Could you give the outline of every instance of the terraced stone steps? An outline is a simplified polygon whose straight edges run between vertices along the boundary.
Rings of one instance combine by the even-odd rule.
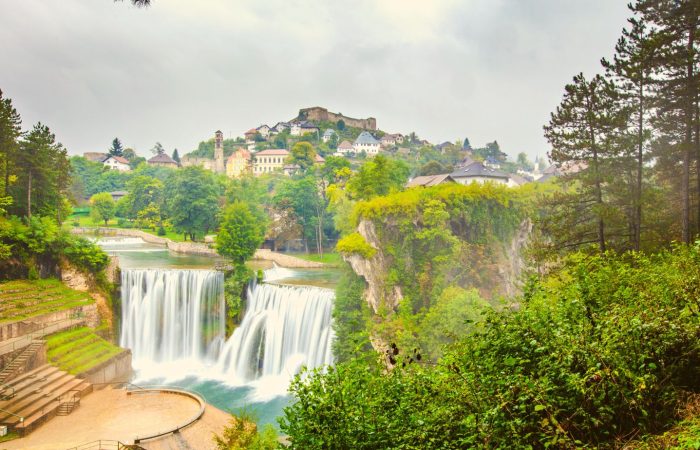
[[[7,384],[8,381],[13,378],[16,373],[23,367],[24,367],[28,360],[33,357],[42,346],[44,342],[40,341],[34,341],[19,354],[19,355],[0,371],[0,385]]]
[[[6,425],[21,435],[28,433],[37,426],[59,413],[59,409],[63,404],[73,402],[71,407],[63,407],[62,412],[70,413],[74,407],[78,404],[81,397],[92,392],[92,386],[89,382],[75,377],[54,367],[46,365],[20,376],[8,386],[15,389],[15,395],[10,399],[0,402],[0,424]]]

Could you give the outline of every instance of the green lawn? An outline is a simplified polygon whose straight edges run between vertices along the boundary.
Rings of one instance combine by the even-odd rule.
[[[342,258],[340,254],[336,252],[328,252],[330,253],[325,253],[321,256],[317,254],[313,254],[295,253],[291,255],[305,260],[324,263],[330,266],[340,266],[342,262]]]
[[[105,227],[104,221],[96,223],[91,219],[89,215],[79,214],[81,215],[71,215],[65,222],[65,226],[70,227],[75,227],[73,226],[92,228],[101,227]],[[110,219],[106,226],[112,228],[133,229],[137,229],[157,236],[157,230],[146,228],[137,228],[120,226],[117,219]],[[171,230],[166,228],[166,234],[162,236],[176,242],[184,242],[184,236]]]
[[[34,280],[16,280],[0,284],[0,323],[16,321],[52,312],[94,303],[93,299],[86,293],[73,290],[67,287],[56,279]]]
[[[85,327],[63,332],[52,335],[47,338],[47,356],[50,362],[61,369],[75,375],[82,373],[124,351],[125,350],[109,342],[96,334],[95,330]]]

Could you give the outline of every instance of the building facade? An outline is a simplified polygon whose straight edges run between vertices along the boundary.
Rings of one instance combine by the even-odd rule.
[[[257,176],[267,173],[271,173],[281,171],[285,165],[286,161],[289,156],[289,152],[284,149],[271,149],[258,152],[253,155],[253,173]]]

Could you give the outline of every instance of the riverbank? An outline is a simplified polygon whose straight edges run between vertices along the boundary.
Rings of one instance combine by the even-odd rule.
[[[132,237],[140,238],[149,243],[163,245],[171,251],[182,254],[217,257],[218,255],[215,249],[204,243],[192,242],[176,242],[164,237],[157,236],[140,230],[132,229],[125,229],[105,227],[76,227],[71,229],[71,232],[77,234],[93,234],[103,236],[109,236]],[[254,255],[253,259],[273,262],[279,266],[287,268],[322,268],[327,267],[323,262],[311,261],[280,253],[265,249],[258,249]]]

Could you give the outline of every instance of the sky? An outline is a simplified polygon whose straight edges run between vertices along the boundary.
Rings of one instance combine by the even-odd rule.
[[[626,0],[295,0],[153,0],[151,8],[134,8],[130,3],[107,0],[0,0],[0,88],[20,112],[26,130],[39,120],[50,127],[71,154],[107,150],[115,136],[145,157],[157,141],[169,151],[189,152],[220,129],[226,138],[239,136],[252,127],[293,119],[300,108],[318,106],[356,118],[376,117],[379,128],[388,132],[415,133],[433,143],[468,138],[474,147],[496,140],[509,155],[525,152],[532,157],[546,155],[548,148],[541,129],[562,97],[564,85],[580,72],[590,75],[600,71],[600,57],[610,57],[628,15]]]

